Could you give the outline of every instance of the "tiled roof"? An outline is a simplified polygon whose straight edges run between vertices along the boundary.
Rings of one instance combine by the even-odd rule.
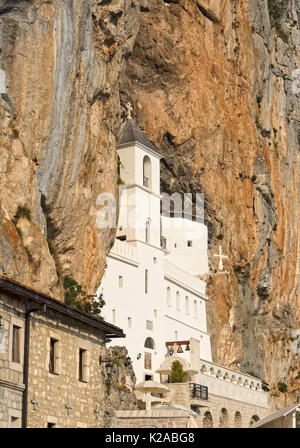
[[[152,142],[148,138],[143,132],[132,120],[129,119],[120,126],[118,142],[118,145],[122,145],[122,144],[138,142],[150,149],[160,155],[160,153]]]

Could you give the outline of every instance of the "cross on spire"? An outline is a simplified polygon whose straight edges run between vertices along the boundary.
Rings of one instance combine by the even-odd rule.
[[[127,117],[128,119],[132,119],[132,115],[131,114],[133,110],[132,104],[129,101],[126,105],[127,111]]]
[[[228,256],[222,254],[222,249],[220,244],[219,246],[219,254],[214,254],[214,258],[215,257],[219,258],[219,268],[218,266],[219,271],[223,271],[224,267],[223,262],[224,259],[228,259]]]

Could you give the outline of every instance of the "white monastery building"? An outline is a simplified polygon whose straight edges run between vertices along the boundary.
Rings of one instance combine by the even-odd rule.
[[[149,380],[164,382],[163,372],[169,360],[180,359],[189,375],[191,382],[207,386],[209,393],[267,408],[267,395],[262,389],[263,383],[261,379],[214,364],[212,360],[210,338],[207,332],[205,283],[202,279],[208,271],[207,228],[204,223],[183,217],[165,216],[161,215],[160,170],[160,153],[130,118],[121,127],[118,145],[118,154],[120,162],[120,177],[123,182],[120,198],[120,211],[116,241],[107,258],[107,266],[97,294],[102,294],[106,304],[103,310],[103,318],[123,329],[126,334],[125,344],[128,350],[138,382]]]

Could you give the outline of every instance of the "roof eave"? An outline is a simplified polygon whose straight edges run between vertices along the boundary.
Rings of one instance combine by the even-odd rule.
[[[110,338],[123,338],[127,335],[123,334],[123,330],[110,324],[88,315],[65,304],[43,294],[27,288],[19,283],[4,278],[0,278],[0,290],[8,294],[25,298],[41,305],[45,305],[47,307],[67,316],[80,321],[84,323],[100,330],[107,336]]]

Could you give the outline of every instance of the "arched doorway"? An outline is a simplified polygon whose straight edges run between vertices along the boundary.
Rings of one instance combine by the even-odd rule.
[[[255,423],[260,420],[259,416],[255,415],[254,414],[251,418],[250,423],[250,427]]]
[[[241,428],[242,426],[242,417],[240,412],[238,410],[235,414],[234,421],[235,428]]]
[[[213,419],[211,413],[208,411],[206,411],[203,418],[203,428],[213,428]]]
[[[220,414],[219,427],[222,428],[228,428],[229,426],[229,418],[227,409],[223,408],[222,409]]]

